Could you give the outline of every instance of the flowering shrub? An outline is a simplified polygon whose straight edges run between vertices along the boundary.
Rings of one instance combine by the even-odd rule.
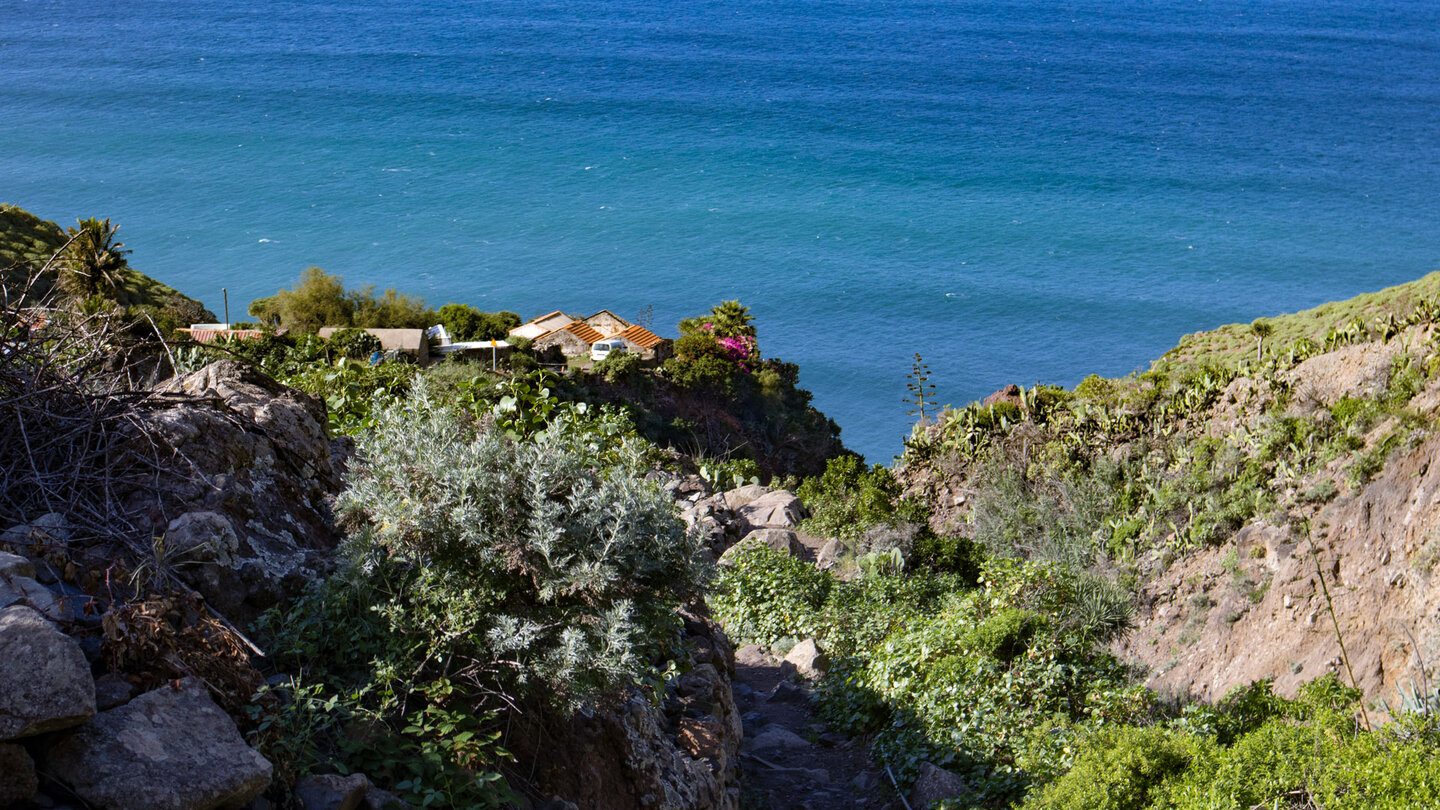
[[[759,359],[758,343],[753,336],[741,336],[737,337],[720,337],[718,342],[728,357],[747,373],[753,371],[753,366]]]

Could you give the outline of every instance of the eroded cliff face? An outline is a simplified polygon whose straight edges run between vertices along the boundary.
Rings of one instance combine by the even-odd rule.
[[[1354,413],[1371,414],[1363,430],[1350,429],[1344,443],[1265,456],[1259,490],[1267,502],[1240,525],[1189,550],[1172,534],[1132,559],[1107,561],[1111,574],[1126,569],[1137,586],[1135,628],[1114,646],[1122,658],[1140,665],[1150,686],[1164,693],[1214,700],[1257,679],[1273,679],[1279,692],[1292,695],[1301,684],[1332,671],[1349,683],[1351,675],[1372,701],[1429,686],[1440,655],[1440,432],[1440,378],[1440,330],[1425,322],[1319,353],[1281,370],[1250,369],[1226,383],[1208,405],[1170,415],[1153,409],[1137,417],[1143,426],[1097,452],[1119,460],[1139,447],[1155,457],[1154,446],[1183,446],[1188,454],[1203,443],[1240,449],[1240,458],[1259,459],[1276,425],[1287,420],[1333,438],[1341,433],[1334,427]],[[921,497],[933,506],[932,526],[939,532],[974,533],[975,500],[985,486],[983,465],[943,457],[899,470],[910,497]],[[1027,420],[1009,430],[1004,450],[1039,455],[1054,437]]]
[[[1316,513],[1309,533],[1260,521],[1243,528],[1226,547],[1205,550],[1178,561],[1141,589],[1138,627],[1116,648],[1123,656],[1147,665],[1150,685],[1161,690],[1216,699],[1235,687],[1262,678],[1272,678],[1280,692],[1291,695],[1300,684],[1331,671],[1349,681],[1340,646],[1342,638],[1357,682],[1369,695],[1393,700],[1398,689],[1421,688],[1440,657],[1440,474],[1440,436],[1430,436],[1417,447],[1392,457],[1380,475],[1357,493],[1342,496]],[[1331,594],[1328,604],[1321,586],[1321,575]]]

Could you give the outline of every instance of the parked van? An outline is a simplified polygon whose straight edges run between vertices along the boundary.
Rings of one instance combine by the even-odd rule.
[[[626,353],[628,349],[624,340],[612,338],[596,342],[592,344],[591,353],[591,360],[598,362],[613,354],[621,354]]]

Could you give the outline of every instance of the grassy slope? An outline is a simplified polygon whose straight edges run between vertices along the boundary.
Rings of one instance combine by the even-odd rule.
[[[1368,323],[1377,317],[1392,315],[1404,319],[1422,299],[1440,297],[1440,270],[1411,282],[1337,302],[1330,302],[1311,309],[1264,319],[1274,326],[1273,335],[1267,339],[1267,346],[1285,347],[1307,338],[1321,344],[1331,328],[1341,328],[1358,318]],[[1230,324],[1213,330],[1185,335],[1177,345],[1151,365],[1156,370],[1181,371],[1198,363],[1207,362],[1230,365],[1247,356],[1254,357],[1256,341],[1249,324]]]
[[[67,236],[62,228],[53,222],[43,220],[17,206],[0,203],[0,282],[13,289],[24,284],[28,276],[45,265],[52,255],[65,245]],[[126,284],[117,297],[117,303],[123,306],[145,306],[164,307],[178,300],[188,302],[193,301],[176,290],[134,269],[126,269]],[[48,274],[39,283],[39,289],[32,289],[32,295],[38,297],[49,293],[54,275]]]

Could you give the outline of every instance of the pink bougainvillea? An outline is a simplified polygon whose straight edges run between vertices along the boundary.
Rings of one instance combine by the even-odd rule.
[[[719,344],[723,347],[729,357],[747,372],[753,371],[751,367],[759,358],[758,344],[754,336],[742,336],[738,337],[723,337],[718,339]]]

